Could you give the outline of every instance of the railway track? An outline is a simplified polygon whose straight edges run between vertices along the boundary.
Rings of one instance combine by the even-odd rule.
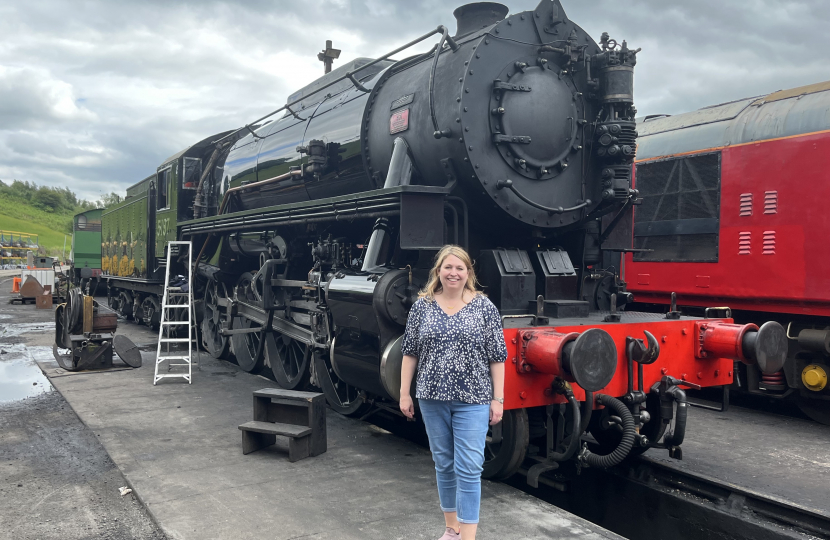
[[[830,539],[830,511],[806,506],[703,474],[680,470],[647,457],[643,457],[633,463],[620,465],[607,471],[583,470],[579,474],[574,470],[564,470],[558,474],[539,477],[540,489],[530,488],[519,475],[509,482],[514,486],[633,540],[650,538],[693,539],[738,539],[767,540],[790,539]]]
[[[646,455],[608,470],[586,469],[579,471],[569,462],[557,470],[543,474],[539,479],[540,488],[527,486],[525,468],[506,482],[512,486],[632,540],[735,540],[830,539],[830,510],[788,500],[782,496],[763,492],[756,480],[752,488],[706,474],[681,469],[674,463],[689,467],[693,466],[691,461],[663,463]],[[394,415],[380,411],[368,419],[371,423],[427,448],[428,444],[420,426],[413,422],[402,422]],[[720,459],[719,452],[730,452],[727,445],[720,450],[713,451],[712,459]],[[748,470],[740,473],[749,476],[757,472]]]

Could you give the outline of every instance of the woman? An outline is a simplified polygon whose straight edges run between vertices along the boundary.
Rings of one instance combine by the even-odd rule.
[[[414,407],[410,392],[412,379],[417,367],[417,396],[435,464],[440,503],[445,518],[446,530],[440,540],[474,540],[478,524],[485,440],[488,427],[501,421],[503,413],[504,362],[507,354],[499,311],[487,297],[475,289],[476,281],[470,256],[460,247],[448,244],[440,250],[426,286],[411,309],[402,345],[403,355],[400,410],[409,418],[414,418]]]

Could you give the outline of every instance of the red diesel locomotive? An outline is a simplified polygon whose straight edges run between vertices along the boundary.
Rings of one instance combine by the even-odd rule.
[[[830,119],[830,81],[714,106],[675,116],[648,118],[638,124],[638,155],[635,168],[636,186],[644,202],[634,212],[634,247],[645,250],[625,255],[626,283],[638,303],[667,304],[673,291],[679,304],[687,306],[729,306],[736,321],[753,324],[775,319],[787,328],[788,356],[782,370],[766,375],[751,366],[740,366],[734,387],[771,398],[793,399],[810,418],[830,425],[830,237]]]

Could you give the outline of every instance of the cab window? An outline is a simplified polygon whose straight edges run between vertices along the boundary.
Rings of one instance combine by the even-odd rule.
[[[157,194],[157,209],[164,209],[169,207],[169,184],[171,169],[167,168],[162,171],[159,171],[157,175],[158,180],[157,183],[158,187]]]
[[[197,158],[185,158],[184,159],[184,173],[182,179],[182,189],[191,189],[195,190],[198,186],[201,175],[201,159]]]

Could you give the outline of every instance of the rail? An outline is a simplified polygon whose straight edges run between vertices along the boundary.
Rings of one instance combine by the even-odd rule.
[[[721,511],[738,516],[750,514],[768,521],[775,525],[784,525],[799,529],[822,538],[830,538],[830,513],[817,509],[808,507],[777,497],[766,494],[700,473],[694,473],[669,466],[645,456],[634,464],[610,469],[610,473],[631,482],[662,491],[679,491],[691,494]]]

